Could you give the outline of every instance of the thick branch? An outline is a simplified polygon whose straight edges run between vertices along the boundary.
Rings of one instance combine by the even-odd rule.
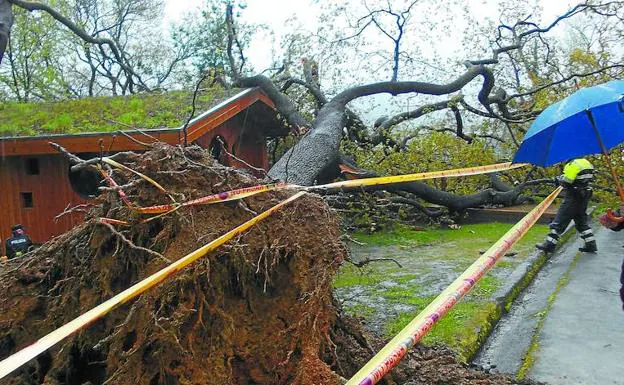
[[[494,78],[491,70],[483,66],[473,66],[451,83],[441,85],[421,82],[382,82],[350,88],[342,92],[335,97],[321,109],[311,131],[305,136],[274,165],[269,172],[270,177],[304,185],[312,185],[321,173],[328,167],[335,163],[338,156],[338,151],[346,121],[346,104],[357,98],[382,93],[389,93],[395,95],[405,93],[418,93],[436,95],[448,94],[458,91],[478,76],[482,76],[484,80],[478,98],[481,103],[489,109],[489,95],[494,85]],[[283,96],[267,78],[261,77],[242,79],[243,85],[251,79],[256,79],[251,85],[260,85],[267,93],[271,92],[279,96]],[[282,111],[278,105],[278,110],[286,116],[291,115],[290,111]],[[263,85],[257,80],[264,80]],[[292,107],[292,102],[288,101]]]
[[[310,127],[311,125],[298,111],[296,107],[289,97],[281,92],[270,79],[263,75],[259,75],[255,76],[238,79],[233,86],[246,87],[260,87],[275,104],[277,109],[285,118],[288,122],[295,127]]]
[[[432,95],[446,95],[460,90],[478,76],[482,76],[484,80],[482,87],[478,95],[478,100],[489,110],[488,97],[494,85],[494,77],[492,71],[488,68],[484,66],[471,66],[466,72],[450,83],[440,85],[432,83],[407,81],[403,82],[382,82],[359,86],[348,89],[338,94],[332,101],[337,104],[344,105],[357,98],[382,93],[389,93],[393,95],[408,93],[418,93]]]
[[[225,20],[227,32],[228,39],[227,46],[227,53],[230,64],[233,77],[236,79],[240,78],[242,70],[244,66],[245,62],[245,58],[243,54],[242,47],[237,35],[234,23],[233,14],[233,4],[227,4],[226,9],[226,16]],[[237,66],[235,57],[233,53],[234,43],[238,47],[240,60],[240,66]]]
[[[129,76],[137,79],[142,89],[148,90],[139,77],[127,63],[122,53],[115,42],[112,39],[95,37],[90,35],[79,26],[47,4],[33,1],[17,0],[5,0],[21,8],[31,11],[43,11],[47,13],[60,23],[64,25],[72,32],[86,42],[98,45],[101,47],[107,44],[114,56],[116,61]]]

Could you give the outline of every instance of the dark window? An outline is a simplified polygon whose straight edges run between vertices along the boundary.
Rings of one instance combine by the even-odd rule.
[[[33,208],[33,194],[30,192],[23,192],[19,195],[21,195],[22,204],[23,208]]]
[[[99,187],[103,185],[103,177],[99,172],[92,168],[84,168],[77,171],[72,171],[70,166],[68,174],[71,187],[79,196],[85,199],[92,199],[100,195]]]
[[[38,175],[40,174],[39,163],[39,159],[35,158],[27,158],[25,162],[26,174],[29,175]]]

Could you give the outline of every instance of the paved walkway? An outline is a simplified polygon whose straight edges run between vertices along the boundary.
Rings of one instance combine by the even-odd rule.
[[[499,372],[517,374],[535,335],[539,346],[534,352],[535,361],[528,372],[527,377],[554,385],[597,385],[624,384],[624,314],[619,297],[619,271],[624,255],[624,232],[618,233],[602,228],[595,224],[599,252],[595,254],[578,253],[578,248],[581,244],[578,238],[569,242],[553,255],[534,281],[512,306],[510,313],[501,320],[475,360],[479,364],[486,366],[494,365]],[[539,315],[548,307],[549,297],[560,289],[540,328]],[[569,281],[565,282],[565,272],[569,273]]]
[[[535,354],[536,360],[528,374],[530,378],[554,384],[576,384],[593,385],[624,384],[624,314],[619,297],[619,272],[624,252],[624,233],[617,233],[601,228],[596,233],[599,251],[596,255],[584,254],[579,258],[576,266],[571,272],[568,284],[562,288],[547,315],[539,334],[539,347]],[[573,253],[574,249],[570,248],[566,252]]]

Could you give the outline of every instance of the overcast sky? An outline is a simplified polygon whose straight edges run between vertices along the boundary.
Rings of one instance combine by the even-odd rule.
[[[243,21],[267,25],[275,32],[275,42],[279,42],[283,34],[287,32],[285,26],[287,20],[295,15],[304,28],[315,30],[318,5],[312,6],[312,0],[247,0],[247,7],[242,14]],[[165,0],[166,5],[164,23],[165,27],[172,22],[180,21],[185,12],[189,12],[199,9],[205,0]],[[267,39],[255,39],[246,53],[250,61],[256,69],[263,69],[268,67],[271,54],[271,48],[274,42]],[[573,2],[569,0],[540,0],[539,2],[543,8],[543,20],[552,20],[568,10]],[[498,8],[501,0],[469,0],[470,7],[475,15],[498,19]],[[454,48],[452,43],[439,45],[450,50]],[[430,16],[435,18],[435,14]]]
[[[287,28],[287,20],[295,16],[302,27],[310,31],[317,31],[316,21],[319,14],[319,4],[322,0],[313,5],[313,0],[247,0],[247,7],[242,13],[241,18],[243,22],[267,25],[274,33],[274,38],[256,37],[245,52],[247,60],[257,70],[263,70],[271,66],[272,48],[278,49],[282,36],[290,32]],[[438,31],[424,32],[426,39],[418,38],[411,44],[417,44],[422,58],[441,57],[454,61],[466,59],[466,47],[462,46],[462,34],[464,29],[469,27],[467,18],[462,16],[463,9],[448,0],[438,0],[443,3],[431,2],[432,6],[426,14],[415,14],[412,23],[420,22],[424,25],[439,25]],[[474,18],[490,18],[498,22],[500,4],[511,0],[453,0],[461,4],[467,4]],[[164,28],[171,23],[180,21],[185,12],[197,10],[206,0],[165,0],[166,5],[164,23]],[[568,0],[537,0],[543,9],[541,15],[544,23],[550,23],[558,16],[570,9],[571,4],[578,3]],[[386,94],[367,99],[375,101],[368,106],[364,117],[373,119],[380,113],[377,111],[386,109],[390,99]],[[407,95],[405,105],[399,108],[410,109],[410,96]],[[565,34],[564,29],[560,27],[555,34]],[[449,17],[448,12],[459,12]],[[363,72],[354,67],[354,73]],[[437,19],[444,20],[436,24]],[[366,76],[372,76],[367,71]],[[354,78],[355,83],[360,82]],[[444,79],[449,77],[445,74]],[[357,63],[352,64],[357,67]]]

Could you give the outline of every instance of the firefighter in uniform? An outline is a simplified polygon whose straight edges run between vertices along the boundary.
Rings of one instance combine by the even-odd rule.
[[[30,238],[26,234],[23,229],[22,225],[19,224],[12,227],[12,237],[6,240],[6,252],[8,259],[19,257],[26,253],[32,245]]]
[[[597,252],[597,245],[592,230],[589,225],[590,219],[586,212],[592,193],[591,183],[593,182],[593,177],[594,168],[592,164],[585,159],[575,159],[566,164],[562,175],[557,178],[558,183],[564,187],[565,197],[553,221],[550,225],[550,232],[546,239],[543,243],[535,245],[537,248],[546,252],[553,252],[559,240],[560,236],[564,231],[572,219],[576,228],[584,242],[584,245],[579,250],[583,252]]]

